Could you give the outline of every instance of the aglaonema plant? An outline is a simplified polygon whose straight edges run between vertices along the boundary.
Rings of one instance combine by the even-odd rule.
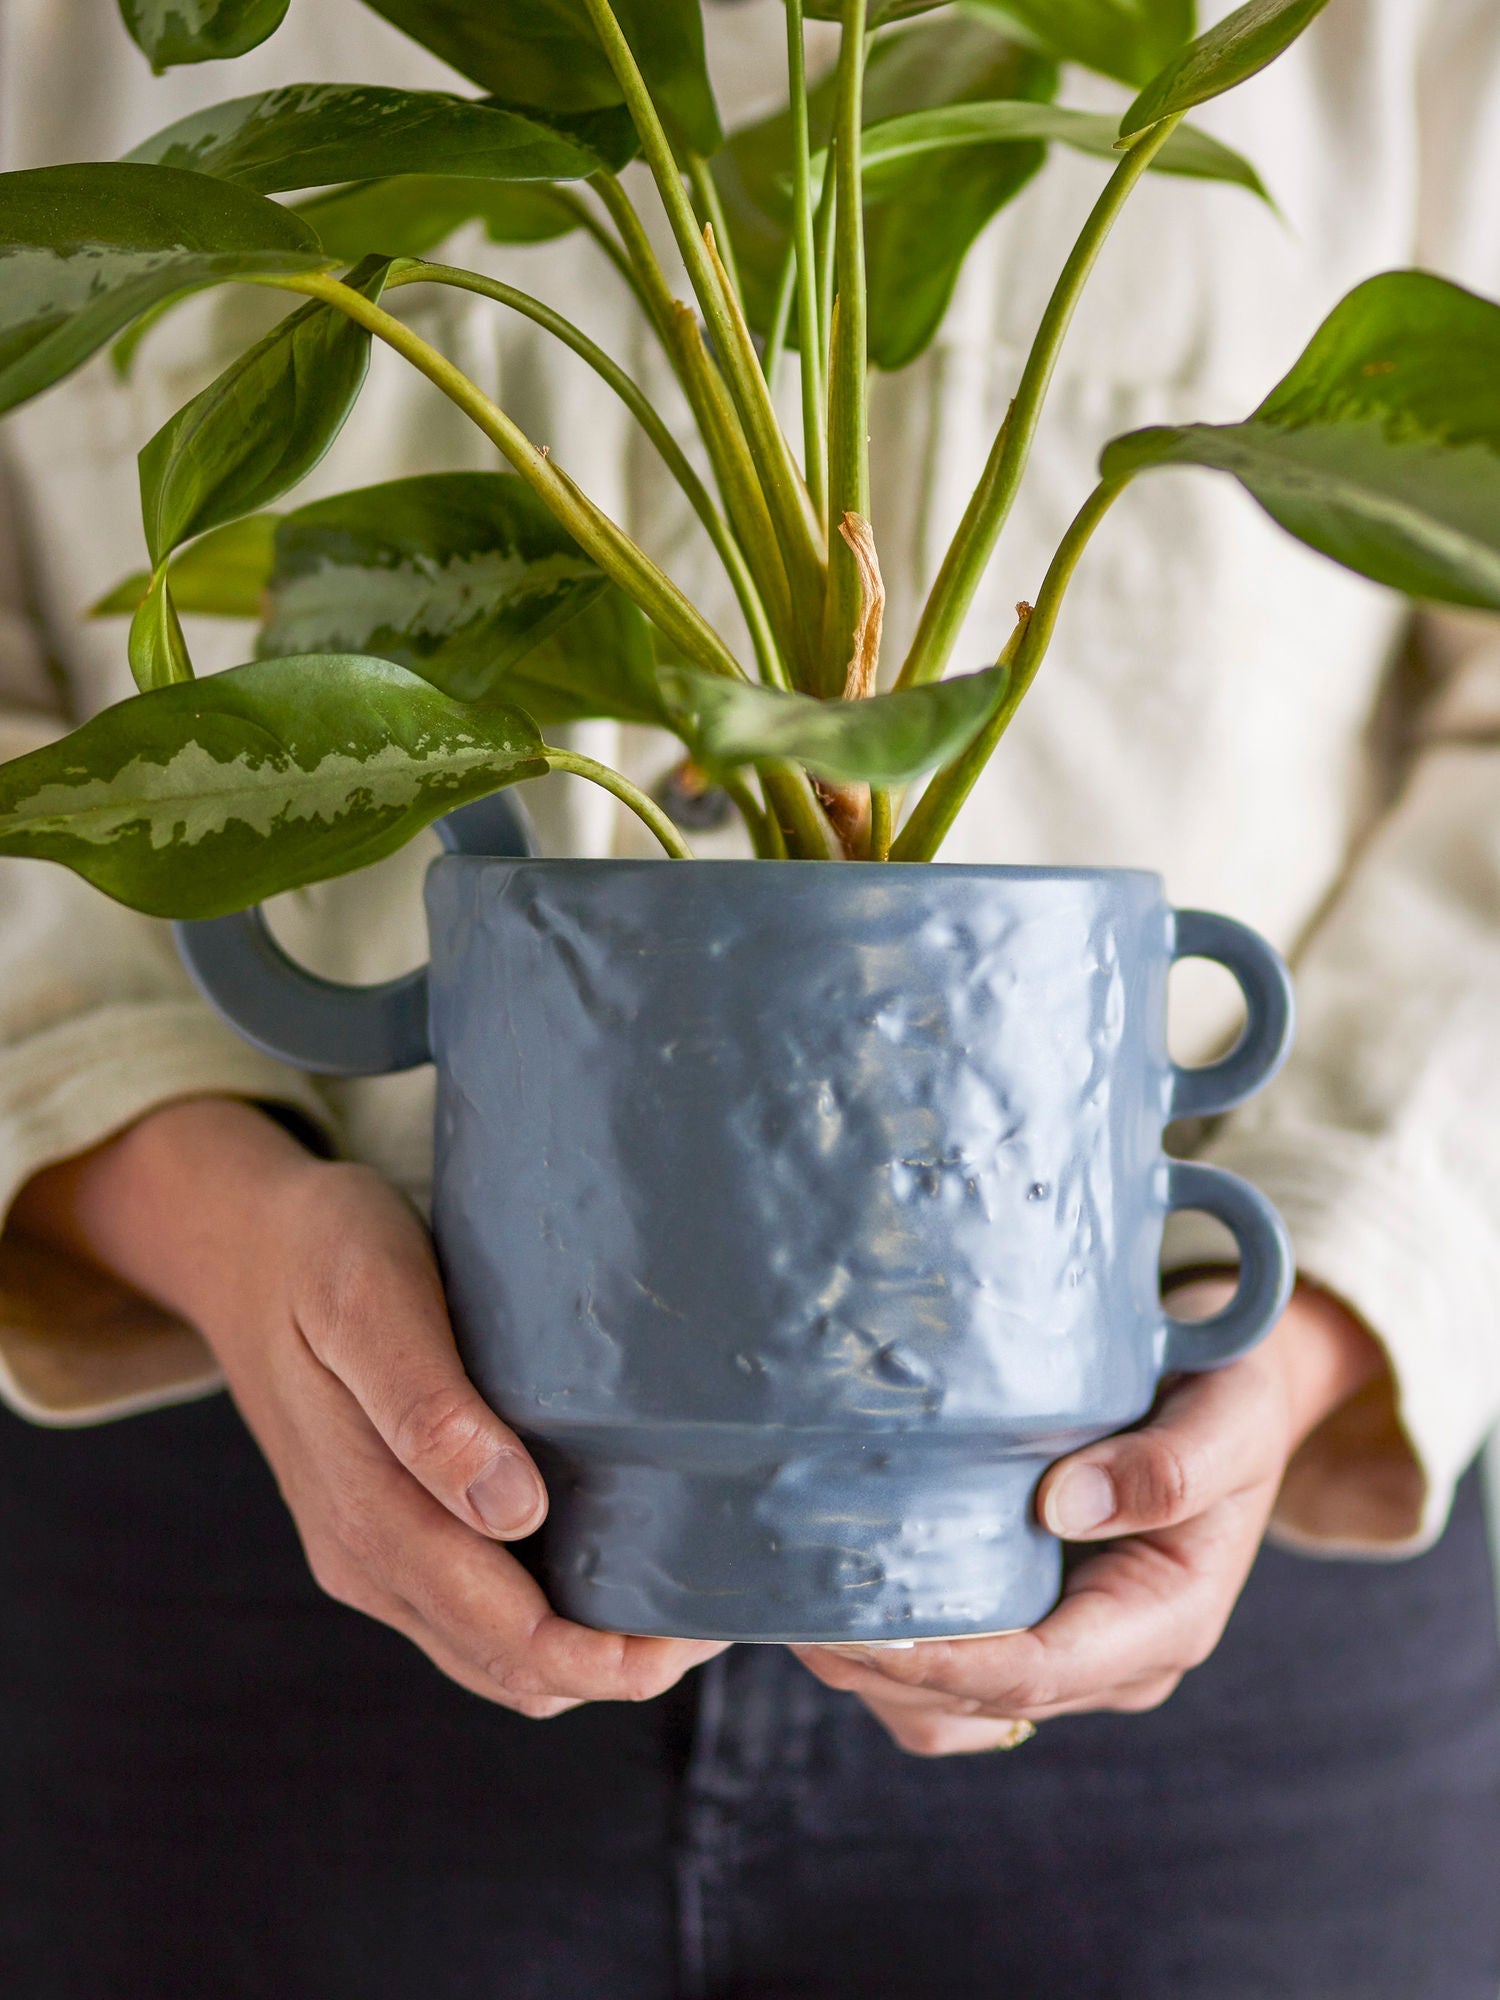
[[[930,861],[1035,678],[1089,536],[1130,483],[1155,467],[1189,464],[1231,473],[1290,534],[1355,571],[1418,598],[1500,609],[1500,306],[1418,270],[1372,276],[1337,306],[1292,370],[1242,423],[1147,429],[1106,444],[1098,478],[988,670],[949,676],[955,644],[1019,490],[1068,322],[1114,222],[1148,171],[1206,178],[1265,195],[1253,166],[1186,120],[1189,113],[1270,64],[1330,0],[1254,0],[1196,39],[1193,0],[786,0],[787,107],[725,140],[707,76],[699,0],[368,0],[485,95],[299,83],[213,106],[157,134],[124,159],[0,176],[0,411],[43,392],[112,341],[122,369],[155,320],[186,295],[227,282],[287,293],[296,307],[146,444],[139,459],[148,566],[98,608],[127,614],[135,695],[0,770],[0,853],[59,861],[122,901],[161,916],[207,918],[380,859],[452,808],[551,770],[604,784],[683,859],[683,834],[626,776],[546,741],[557,724],[604,717],[664,726],[731,795],[762,858]],[[1099,157],[1102,190],[1059,274],[999,434],[900,663],[883,661],[878,499],[869,489],[869,368],[906,366],[933,339],[968,247],[1059,145]],[[727,636],[488,394],[392,309],[412,285],[456,287],[536,323],[610,384],[679,485],[732,585],[743,628]],[[501,281],[433,259],[445,238],[476,221],[499,243],[577,236],[631,292],[685,394],[709,478],[619,363],[545,303]],[[375,339],[394,349],[477,426],[509,469],[411,477],[275,513],[350,417]],[[128,29],[156,67],[240,54],[276,30],[289,0],[120,0]],[[262,618],[254,661],[196,679],[178,613]],[[1081,64],[1137,90],[1121,120],[1056,102],[1061,63]],[[621,172],[642,157],[681,264],[664,269]],[[809,79],[803,15],[842,24],[837,65]],[[783,431],[777,393],[795,361],[801,424]]]

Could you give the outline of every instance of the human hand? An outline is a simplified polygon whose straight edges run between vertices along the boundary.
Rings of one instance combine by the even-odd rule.
[[[1102,1544],[1070,1570],[1058,1608],[1031,1631],[990,1639],[926,1642],[909,1649],[796,1648],[810,1670],[828,1685],[858,1694],[902,1748],[932,1756],[1005,1747],[1031,1732],[1017,1726],[1088,1710],[1142,1711],[1157,1706],[1214,1650],[1255,1559],[1288,1461],[1303,1439],[1382,1368],[1382,1354],[1371,1336],[1339,1302],[1301,1284],[1288,1310],[1267,1339],[1240,1360],[1216,1372],[1178,1379],[1165,1388],[1149,1421],[1139,1429],[1091,1446],[1049,1468],[1039,1488],[1038,1507],[1045,1525],[1068,1541]],[[1179,1293],[1174,1306],[1215,1310],[1231,1288],[1200,1283]]]
[[[99,1151],[38,1176],[16,1206],[20,1225],[79,1251],[197,1325],[216,1355],[242,1414],[274,1471],[318,1583],[333,1597],[401,1631],[460,1685],[530,1717],[550,1717],[587,1700],[643,1699],[661,1693],[722,1646],[601,1634],[554,1615],[537,1584],[501,1544],[533,1532],[546,1514],[546,1491],[525,1449],[469,1384],[455,1350],[429,1236],[409,1204],[370,1170],[317,1161],[271,1120],[243,1104],[207,1099],[166,1106]]]

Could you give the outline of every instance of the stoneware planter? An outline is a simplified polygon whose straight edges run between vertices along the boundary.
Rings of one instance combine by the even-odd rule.
[[[472,1379],[537,1452],[553,1495],[541,1569],[556,1608],[587,1624],[637,1633],[800,1642],[906,1640],[1025,1627],[1056,1601],[1062,1552],[1033,1514],[1037,1479],[1054,1458],[1142,1417],[1164,1373],[1221,1366],[1265,1334],[1288,1298],[1292,1260],[1278,1217],[1252,1188],[1224,1172],[1163,1157],[1163,1123],[1236,1105],[1275,1072],[1290,1038],[1287,971],[1263,940],[1227,918],[1173,910],[1150,873],[948,866],[552,861],[517,856],[514,816],[490,802],[454,816],[427,882],[431,969],[377,989],[331,987],[287,961],[256,914],[182,928],[183,950],[203,990],[252,1041],[307,1069],[350,1074],[437,1063],[435,1229],[459,1343]],[[1164,1315],[1157,1268],[1164,1217],[1173,1208],[1207,1209],[1230,1226],[1243,1256],[1238,1295],[1215,1319],[1189,1326]],[[1235,1051],[1209,1068],[1176,1069],[1165,1052],[1168,971],[1184,955],[1220,960],[1244,987],[1249,1022]]]

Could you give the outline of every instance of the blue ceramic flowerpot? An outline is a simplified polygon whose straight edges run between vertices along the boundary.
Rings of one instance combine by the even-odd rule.
[[[450,852],[428,874],[431,970],[379,989],[337,989],[288,964],[254,915],[184,929],[184,949],[201,985],[252,1040],[305,1067],[351,1073],[436,1061],[438,1078],[434,1226],[455,1326],[471,1377],[538,1454],[553,1495],[542,1566],[556,1608],[587,1624],[630,1632],[756,1640],[869,1641],[989,1632],[1033,1624],[1057,1599],[1061,1548],[1034,1518],[1034,1488],[1053,1459],[1143,1417],[1164,1373],[1221,1366],[1262,1336],[1287,1301],[1292,1259],[1278,1218],[1257,1192],[1227,1173],[1163,1157],[1164,1122],[1238,1104],[1278,1067],[1291,1033],[1290,983],[1274,951],[1229,919],[1171,909],[1150,873],[945,866],[565,861]],[[1163,1313],[1157,1266],[1165,1214],[1188,1206],[1218,1215],[1240,1240],[1239,1293],[1215,1320],[1182,1325]],[[1219,959],[1244,986],[1249,1023],[1222,1063],[1183,1071],[1166,1056],[1167,973],[1183,955]]]

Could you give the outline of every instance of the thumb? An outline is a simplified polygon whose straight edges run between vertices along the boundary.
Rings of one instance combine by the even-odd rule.
[[[1039,1485],[1037,1506],[1043,1524],[1066,1541],[1089,1541],[1164,1530],[1188,1522],[1222,1500],[1276,1476],[1285,1458],[1285,1416],[1271,1378],[1260,1368],[1240,1364],[1180,1382],[1168,1391],[1150,1422],[1085,1449],[1051,1467]]]
[[[347,1212],[339,1218],[337,1265],[314,1290],[315,1304],[296,1313],[300,1332],[311,1353],[345,1385],[390,1451],[427,1491],[464,1524],[494,1538],[510,1541],[532,1533],[546,1516],[547,1494],[540,1475],[522,1443],[483,1401],[463,1370],[454,1342],[435,1259],[418,1219],[394,1191],[377,1185],[354,1227]]]

